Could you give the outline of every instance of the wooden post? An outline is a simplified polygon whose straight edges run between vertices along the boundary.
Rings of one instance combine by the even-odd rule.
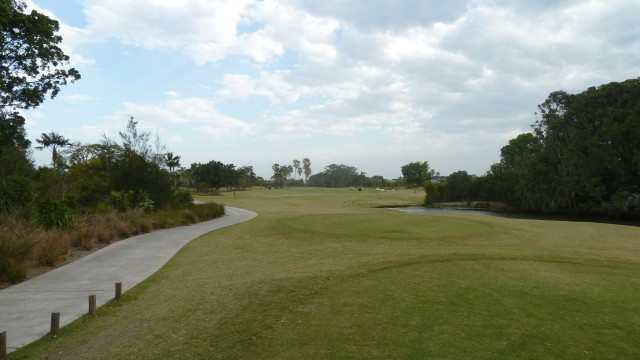
[[[7,354],[7,334],[5,330],[4,332],[0,332],[0,359],[5,359]]]
[[[50,334],[55,335],[57,335],[59,331],[60,323],[60,313],[58,312],[53,312],[55,313],[51,313],[51,323]]]
[[[96,313],[96,295],[89,295],[89,312],[87,312],[91,315],[95,315]]]
[[[121,300],[122,290],[122,282],[117,282],[115,285],[115,300]]]

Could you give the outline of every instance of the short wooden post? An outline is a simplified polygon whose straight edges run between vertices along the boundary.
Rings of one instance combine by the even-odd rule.
[[[115,300],[121,300],[122,292],[122,282],[119,282],[115,283]]]
[[[96,295],[89,295],[89,312],[87,312],[91,315],[95,315],[96,313]]]
[[[5,330],[4,332],[0,332],[0,359],[5,359],[7,354],[7,334]]]
[[[53,312],[55,313],[51,313],[51,323],[50,334],[55,335],[57,335],[59,331],[60,323],[60,313],[58,312]]]

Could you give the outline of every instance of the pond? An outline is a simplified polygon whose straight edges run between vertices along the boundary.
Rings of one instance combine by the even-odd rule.
[[[495,211],[487,210],[465,209],[436,208],[430,208],[413,206],[411,207],[392,208],[392,209],[409,214],[446,214],[457,213],[464,214],[485,215],[503,217],[512,218],[516,217],[520,217],[515,214],[504,212]]]
[[[409,207],[390,208],[392,209],[409,214],[454,214],[456,213],[463,214],[486,215],[514,219],[545,220],[558,221],[584,222],[592,222],[614,224],[640,227],[640,219],[621,219],[593,216],[562,214],[543,214],[516,212],[468,209],[434,208],[430,208],[415,206]]]

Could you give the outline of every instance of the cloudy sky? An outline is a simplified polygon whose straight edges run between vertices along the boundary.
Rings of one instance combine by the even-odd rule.
[[[400,177],[400,166],[413,161],[428,161],[432,168],[444,175],[461,169],[481,176],[499,157],[500,148],[517,135],[530,130],[536,108],[553,90],[580,92],[591,86],[640,77],[640,0],[549,0],[527,1],[503,0],[259,0],[30,0],[29,5],[60,21],[63,47],[83,76],[80,81],[63,89],[58,97],[27,113],[27,130],[33,141],[42,132],[56,131],[73,141],[96,142],[105,134],[115,138],[131,114],[143,129],[159,135],[170,151],[182,156],[182,165],[217,160],[238,166],[251,165],[259,176],[270,177],[272,163],[291,164],[293,159],[310,158],[314,174],[333,163],[354,166],[371,176]],[[42,165],[51,157],[48,153],[35,152],[36,162]]]

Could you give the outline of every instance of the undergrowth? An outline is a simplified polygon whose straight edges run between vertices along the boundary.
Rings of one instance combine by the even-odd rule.
[[[224,206],[214,203],[199,204],[179,208],[158,210],[154,212],[147,212],[137,209],[119,213],[91,214],[79,216],[72,225],[58,228],[38,226],[38,222],[30,223],[15,217],[0,218],[0,281],[14,284],[25,280],[34,267],[45,267],[56,266],[64,260],[71,248],[87,251],[114,241],[160,229],[193,224],[219,217],[224,215]]]

